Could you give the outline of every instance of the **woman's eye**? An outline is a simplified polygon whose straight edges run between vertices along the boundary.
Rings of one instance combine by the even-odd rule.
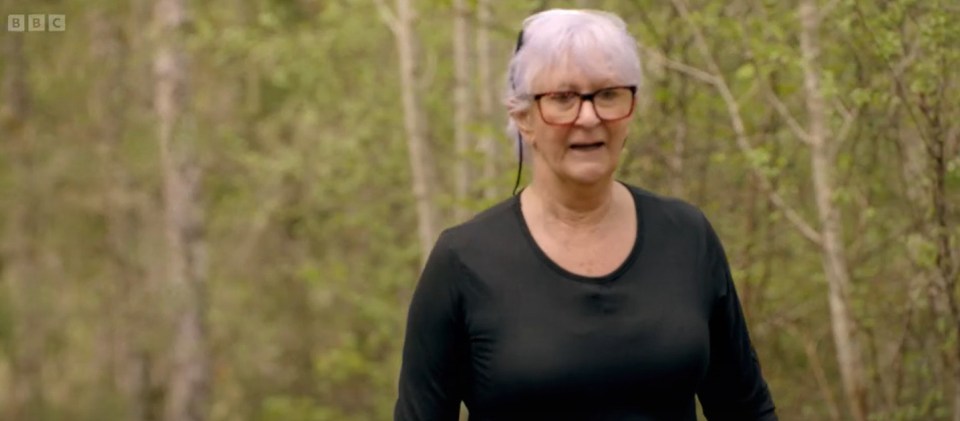
[[[578,95],[572,92],[560,92],[554,93],[549,96],[550,100],[563,103],[566,102],[571,102],[578,98]]]
[[[619,96],[619,92],[615,89],[609,89],[601,91],[600,91],[597,96],[602,99],[610,100],[611,99],[615,99]]]

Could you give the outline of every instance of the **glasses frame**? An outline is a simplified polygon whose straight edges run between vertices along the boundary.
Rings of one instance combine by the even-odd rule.
[[[635,109],[637,85],[624,85],[622,86],[615,86],[602,88],[588,93],[583,94],[573,91],[553,91],[540,93],[532,95],[533,100],[537,104],[537,108],[541,118],[545,123],[555,126],[573,126],[579,118],[579,115],[582,111],[584,102],[589,101],[594,109],[594,113],[600,121],[607,123],[625,119],[631,116]],[[541,106],[540,99],[546,96],[561,93],[571,93],[577,95],[579,99],[578,109],[577,113],[569,123],[555,123],[547,120],[544,116]],[[594,101],[594,97],[601,92],[613,89],[621,89],[626,88],[631,91],[631,99],[630,110],[622,117],[611,119],[606,119],[600,116],[598,112]]]

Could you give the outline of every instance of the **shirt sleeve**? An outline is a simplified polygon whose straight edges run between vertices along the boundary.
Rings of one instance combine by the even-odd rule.
[[[710,336],[710,361],[706,375],[698,389],[698,395],[704,414],[709,421],[778,421],[773,400],[762,374],[758,358],[750,340],[748,331],[726,257],[717,235],[708,223],[708,232],[706,249],[708,266],[714,283],[719,289],[709,322]]]
[[[465,342],[463,335],[462,313],[456,287],[460,272],[457,257],[442,234],[430,255],[416,287],[409,309],[399,383],[399,395],[394,412],[394,421],[458,421],[462,396],[465,359]]]

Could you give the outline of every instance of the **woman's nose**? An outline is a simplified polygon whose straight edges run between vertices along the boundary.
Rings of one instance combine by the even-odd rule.
[[[576,125],[591,127],[596,125],[602,121],[597,114],[593,99],[585,100],[581,102],[578,116],[575,122]]]

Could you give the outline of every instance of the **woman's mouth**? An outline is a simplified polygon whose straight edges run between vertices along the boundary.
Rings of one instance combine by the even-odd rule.
[[[574,144],[570,145],[570,148],[577,151],[591,151],[599,149],[605,146],[605,142],[600,141],[598,142],[584,143]]]

